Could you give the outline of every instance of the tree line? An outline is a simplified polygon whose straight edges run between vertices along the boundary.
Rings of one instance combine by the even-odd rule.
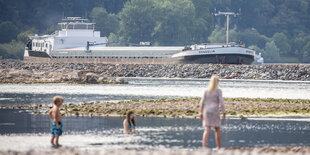
[[[58,29],[57,24],[64,16],[79,16],[87,18],[92,22],[96,22],[96,29],[101,31],[101,36],[107,36],[110,42],[128,42],[137,43],[141,41],[149,41],[156,45],[186,45],[200,43],[204,43],[225,42],[225,30],[226,18],[222,16],[213,16],[218,11],[227,11],[240,12],[241,16],[231,17],[230,29],[230,41],[236,42],[241,39],[246,46],[253,49],[262,54],[266,62],[310,62],[310,2],[307,0],[261,0],[257,1],[231,0],[43,0],[2,0],[0,3],[0,55],[4,58],[22,58],[25,41],[29,35],[51,33]]]

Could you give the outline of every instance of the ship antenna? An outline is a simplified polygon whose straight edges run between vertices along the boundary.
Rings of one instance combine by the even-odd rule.
[[[62,19],[65,19],[65,13],[63,11],[62,15]]]
[[[239,13],[229,12],[224,12],[218,11],[220,12],[213,14],[216,16],[222,15],[226,16],[226,44],[228,47],[229,41],[229,23],[230,15],[232,15],[236,17],[236,16],[241,15],[241,9],[239,9]]]

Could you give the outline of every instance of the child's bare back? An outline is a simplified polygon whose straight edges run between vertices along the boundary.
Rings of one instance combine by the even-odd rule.
[[[62,121],[62,118],[60,113],[59,106],[58,108],[55,104],[52,109],[51,109],[49,113],[51,113],[52,117],[51,116],[51,121],[56,121],[57,122]]]

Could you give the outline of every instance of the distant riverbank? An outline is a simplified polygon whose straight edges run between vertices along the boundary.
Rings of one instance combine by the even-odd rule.
[[[65,104],[61,109],[61,114],[68,116],[77,116],[81,115],[86,116],[98,116],[121,115],[125,115],[128,110],[133,110],[137,115],[146,116],[178,117],[198,117],[199,105],[200,98],[193,98],[185,99],[179,98],[181,99],[168,99],[146,100],[136,100],[115,102],[93,103],[69,104]],[[225,98],[225,104],[227,115],[236,116],[240,117],[240,119],[245,119],[245,116],[249,116],[282,115],[310,115],[310,100],[290,99],[263,99],[255,98],[257,99],[241,98]],[[51,107],[51,105],[17,105],[13,106],[0,106],[0,108],[5,109],[24,109],[28,110],[34,114],[46,114]]]
[[[130,64],[105,64],[83,63],[74,64],[72,63],[25,63],[21,61],[15,61],[1,60],[0,73],[0,83],[128,83],[121,79],[115,79],[121,77],[150,77],[181,78],[209,78],[214,74],[219,75],[221,79],[240,79],[263,80],[283,80],[306,81],[310,81],[310,65],[274,65],[270,64],[266,65],[230,65],[208,64]]]

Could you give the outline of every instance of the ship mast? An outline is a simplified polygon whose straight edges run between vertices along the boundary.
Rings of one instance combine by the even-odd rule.
[[[226,16],[226,45],[230,44],[229,43],[229,23],[230,15],[232,15],[236,17],[238,15],[240,15],[240,13],[228,12],[222,12],[218,11],[220,12],[214,14],[215,16],[224,15]]]

